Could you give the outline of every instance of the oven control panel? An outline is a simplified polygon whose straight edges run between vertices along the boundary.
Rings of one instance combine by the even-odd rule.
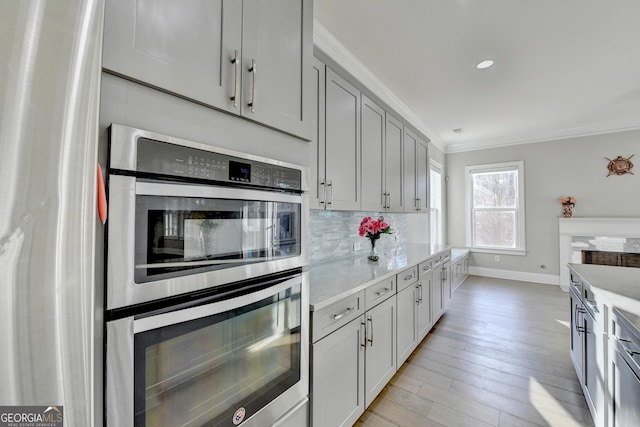
[[[192,148],[139,137],[137,147],[137,172],[188,178],[193,178],[289,190],[302,190],[300,170],[219,153]]]

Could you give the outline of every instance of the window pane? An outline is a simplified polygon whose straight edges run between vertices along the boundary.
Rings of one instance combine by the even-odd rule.
[[[508,171],[481,173],[477,173],[473,174],[473,202],[474,208],[515,208],[517,200],[517,171]]]
[[[474,241],[473,246],[480,246],[506,248],[516,248],[516,211],[486,211],[480,210],[473,212]]]

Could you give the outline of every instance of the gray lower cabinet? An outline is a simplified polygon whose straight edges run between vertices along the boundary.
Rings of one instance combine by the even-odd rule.
[[[311,424],[316,427],[331,426],[352,426],[396,372],[396,308],[395,289],[383,287],[380,293],[379,303],[357,318],[312,344],[311,349],[311,400]],[[343,313],[352,313],[347,305]]]
[[[365,316],[363,315],[356,319],[312,345],[311,354],[312,377],[311,386],[311,425],[315,427],[334,426],[352,426],[358,419],[365,409],[365,390],[364,386],[365,354],[365,332],[364,328]]]
[[[455,292],[455,291],[464,281],[468,276],[468,255],[464,255],[464,256],[455,260],[451,265],[451,293]]]
[[[365,407],[368,407],[396,372],[396,303],[395,298],[389,298],[365,313],[366,329],[365,374]]]
[[[429,299],[429,281],[424,282],[420,281],[398,292],[396,297],[397,301],[397,362],[398,366],[405,362],[417,346],[428,333],[431,328],[431,318],[430,313],[431,309]]]
[[[436,268],[425,274],[429,274],[432,276],[431,297],[432,317],[432,321],[434,325],[437,321],[442,315],[444,311],[443,286],[442,287],[443,282],[441,279],[441,268]]]
[[[182,3],[168,0],[106,0],[103,57],[103,66],[105,70],[200,103],[241,116],[307,139],[311,138],[311,111],[308,107],[311,93],[312,35],[312,0],[218,0],[191,2],[187,8]]]
[[[397,363],[398,367],[402,365],[421,341],[428,333],[432,326],[431,319],[430,288],[431,274],[425,275],[421,275],[419,280],[415,280],[403,288],[399,286],[399,290],[396,296],[397,306]],[[402,282],[400,273],[398,276],[398,283]]]

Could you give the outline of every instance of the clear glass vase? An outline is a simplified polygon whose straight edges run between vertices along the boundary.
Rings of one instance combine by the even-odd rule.
[[[368,257],[369,260],[374,261],[378,261],[379,259],[378,253],[376,248],[375,245],[375,240],[372,239],[370,240],[371,244],[371,248]]]

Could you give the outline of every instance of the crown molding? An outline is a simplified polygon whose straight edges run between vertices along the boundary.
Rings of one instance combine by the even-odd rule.
[[[521,139],[507,139],[509,138],[479,141],[473,141],[457,143],[450,143],[446,145],[446,154],[453,153],[495,148],[500,148],[509,146],[527,144],[551,141],[592,136],[629,131],[640,130],[640,126],[636,125],[615,127],[609,125],[595,125],[583,127],[563,129],[541,133],[531,138]]]
[[[319,50],[341,66],[364,86],[403,117],[409,124],[429,138],[431,143],[445,153],[445,145],[435,132],[433,131],[365,66],[359,59],[316,19],[314,18],[313,40],[315,48]]]

